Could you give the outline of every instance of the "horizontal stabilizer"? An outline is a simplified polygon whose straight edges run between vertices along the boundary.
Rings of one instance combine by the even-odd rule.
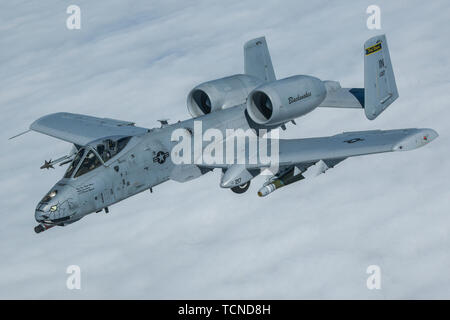
[[[373,120],[393,102],[399,97],[385,35],[379,35],[371,38],[365,42],[364,49],[364,88],[341,88],[339,82],[333,81],[323,81],[327,91],[326,97],[319,107],[346,108],[363,108],[368,119]]]
[[[324,81],[325,86],[327,91],[326,97],[319,107],[342,108],[364,108],[364,88],[341,88],[339,82],[331,81]]]

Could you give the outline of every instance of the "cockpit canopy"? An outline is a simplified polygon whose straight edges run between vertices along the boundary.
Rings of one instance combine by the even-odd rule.
[[[113,158],[123,150],[128,143],[131,137],[120,137],[118,138],[110,138],[97,141],[94,142],[85,147],[80,148],[68,168],[63,178],[76,178],[95,169]]]
[[[101,157],[103,162],[105,163],[115,156],[116,155],[125,148],[125,147],[131,138],[132,137],[124,137],[117,139],[113,139],[113,138],[101,140],[92,144],[100,157]]]

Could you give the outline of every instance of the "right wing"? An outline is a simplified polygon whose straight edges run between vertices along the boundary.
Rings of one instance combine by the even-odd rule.
[[[269,168],[273,170],[296,167],[301,169],[302,171],[321,160],[330,168],[349,157],[386,152],[411,150],[423,146],[436,138],[438,134],[432,129],[401,129],[384,131],[378,130],[354,132],[347,132],[328,137],[282,140],[264,140],[261,145],[267,145],[267,149],[274,150],[269,147],[278,141],[278,160],[270,155],[270,162],[261,163],[261,158],[252,154],[246,154],[245,163],[237,161],[236,156],[233,164],[215,164],[209,165],[201,164],[197,166],[201,169],[223,168],[224,173],[221,179],[221,187],[230,188],[247,182],[260,173],[259,169]],[[246,139],[245,150],[250,150],[250,140]]]
[[[345,158],[356,156],[396,151],[405,151],[415,149],[425,145],[433,140],[438,136],[437,132],[431,129],[400,129],[396,130],[388,130],[384,131],[380,130],[353,132],[347,132],[328,137],[282,140],[279,141],[279,165],[286,165],[323,160]]]
[[[433,140],[438,136],[437,132],[432,129],[414,129],[380,130],[348,132],[327,137],[308,138],[300,139],[280,139],[276,141],[269,139],[259,143],[252,140],[253,145],[266,145],[269,150],[274,143],[278,142],[278,165],[281,167],[302,164],[309,166],[321,160],[328,160],[332,162],[335,160],[341,160],[350,157],[371,154],[398,151],[405,151],[415,149],[425,145]],[[220,168],[227,169],[239,163],[246,163],[240,166],[249,170],[253,169],[268,168],[270,164],[264,164],[258,159],[262,158],[246,152],[244,161],[239,161],[235,154],[234,162],[229,165],[230,161],[225,161],[225,154],[222,163],[207,164],[203,163],[199,164],[199,167],[207,169]],[[246,139],[245,144],[245,150],[251,150],[250,140]]]
[[[77,145],[84,146],[95,140],[112,136],[132,136],[146,133],[148,130],[144,128],[134,126],[134,123],[125,121],[106,118],[101,118],[78,114],[60,112],[44,116],[33,122],[30,126],[30,130],[42,133]]]

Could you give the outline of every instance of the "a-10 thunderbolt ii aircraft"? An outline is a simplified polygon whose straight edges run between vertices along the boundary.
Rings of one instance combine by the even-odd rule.
[[[108,211],[108,206],[169,180],[185,182],[198,177],[216,168],[222,169],[221,188],[228,188],[237,193],[243,193],[248,189],[251,179],[260,174],[263,169],[270,168],[272,173],[258,191],[258,196],[264,196],[279,188],[304,178],[304,174],[311,166],[318,165],[324,171],[349,157],[383,152],[411,150],[427,144],[439,135],[432,129],[410,129],[346,132],[328,137],[296,139],[274,139],[271,134],[278,128],[286,129],[286,124],[318,107],[357,108],[363,109],[367,118],[373,120],[398,98],[398,93],[385,35],[371,37],[364,45],[364,88],[342,88],[337,81],[323,81],[310,75],[297,75],[279,80],[276,79],[267,45],[264,37],[251,40],[244,45],[244,74],[238,74],[200,84],[188,94],[187,105],[192,119],[170,124],[165,120],[160,120],[161,127],[150,129],[135,126],[132,122],[68,113],[57,113],[44,116],[31,124],[29,129],[72,143],[73,147],[69,154],[53,161],[46,161],[41,168],[51,168],[57,163],[69,165],[62,179],[57,182],[37,205],[34,217],[38,223],[34,231],[38,233],[55,226],[66,226],[93,212]],[[254,132],[253,137],[248,136],[240,147],[233,144],[228,148],[228,142],[237,138],[229,133],[237,130]],[[264,143],[271,146],[271,161],[264,161],[254,154],[261,154]],[[244,159],[253,161],[240,161],[236,155],[229,156],[230,151],[238,153],[244,149]],[[204,152],[213,149],[214,161],[206,161]],[[227,146],[225,155],[216,147],[222,143]],[[249,146],[251,141],[258,142],[256,151]],[[194,137],[193,147],[189,137]]]

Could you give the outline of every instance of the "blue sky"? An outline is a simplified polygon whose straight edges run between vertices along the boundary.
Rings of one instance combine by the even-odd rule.
[[[448,163],[450,80],[448,48],[450,3],[446,1],[378,1],[381,11],[381,30],[367,30],[365,9],[372,1],[350,1],[346,2],[256,1],[166,1],[91,1],[1,2],[0,9],[0,104],[2,115],[0,174],[0,199],[2,206],[0,257],[0,298],[238,298],[362,298],[375,299],[398,298],[450,298],[450,262],[449,167]],[[220,173],[211,173],[189,183],[168,182],[155,188],[153,194],[143,193],[111,207],[109,215],[93,214],[66,228],[55,228],[38,235],[33,233],[35,204],[63,174],[63,168],[50,171],[38,170],[44,160],[65,155],[71,145],[33,132],[9,142],[8,137],[24,130],[37,118],[48,113],[64,111],[133,121],[144,127],[158,126],[157,119],[166,118],[176,121],[188,118],[186,97],[190,89],[201,82],[243,72],[243,43],[251,38],[266,35],[277,78],[298,74],[310,74],[325,80],[339,80],[344,87],[357,87],[363,84],[363,42],[378,33],[387,33],[400,98],[375,121],[368,121],[360,110],[321,109],[297,120],[297,126],[290,125],[282,138],[332,135],[343,131],[419,127],[431,127],[441,135],[435,142],[416,151],[351,158],[317,178],[292,185],[261,199],[255,194],[264,180],[256,177],[246,195],[238,196],[219,187]],[[66,267],[73,264],[80,265],[82,274],[82,290],[66,289]],[[382,274],[382,290],[366,289],[366,268],[373,264],[380,265]],[[71,3],[81,7],[81,30],[68,31],[66,9]]]

